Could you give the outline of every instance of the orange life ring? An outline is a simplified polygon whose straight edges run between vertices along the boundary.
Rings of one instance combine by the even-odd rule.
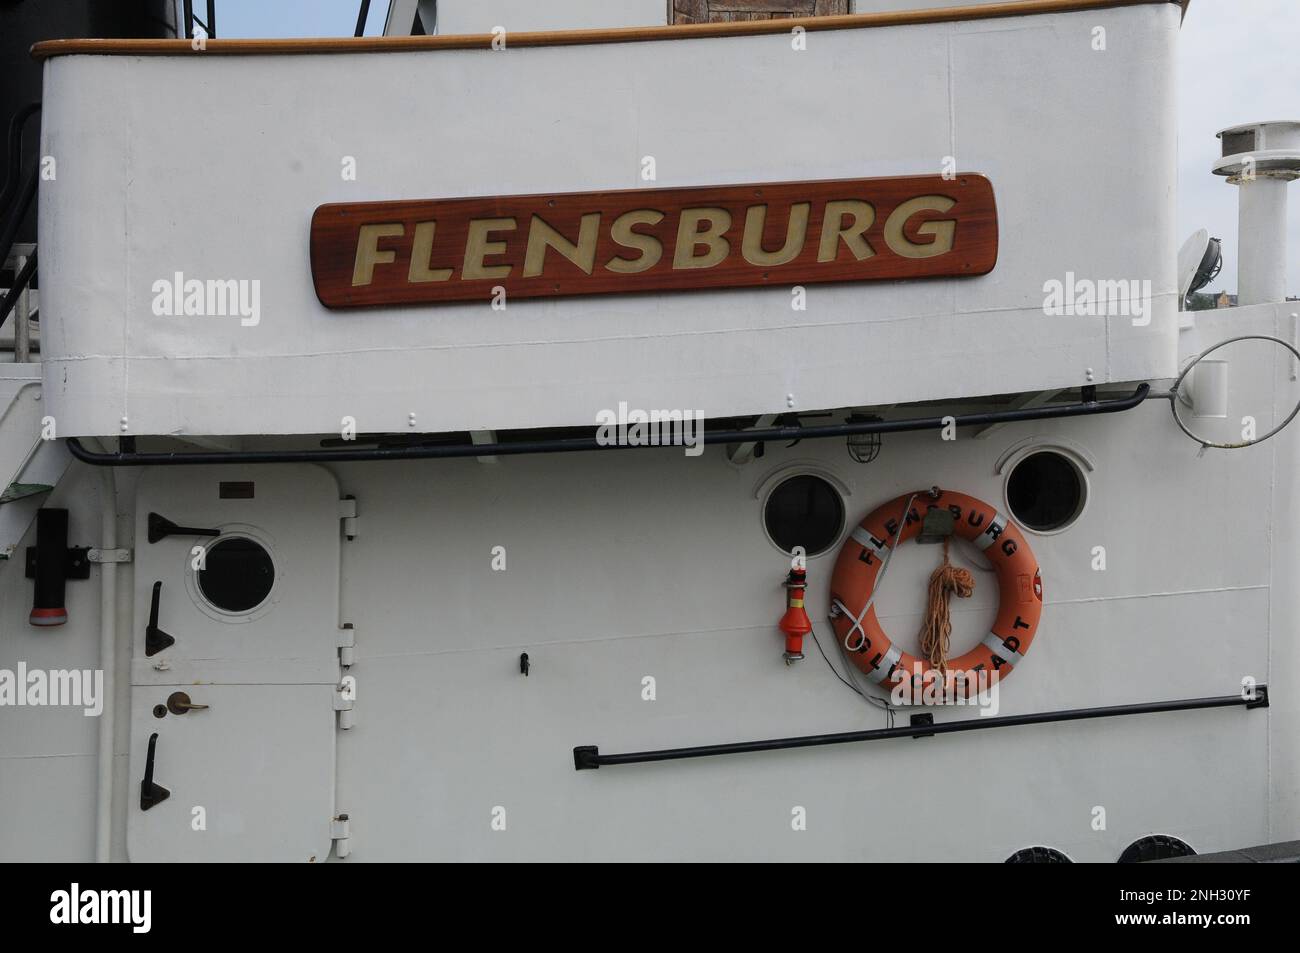
[[[999,611],[991,631],[975,648],[947,664],[955,673],[986,673],[990,685],[1021,664],[1038,628],[1042,607],[1042,586],[1038,564],[1022,532],[994,507],[971,496],[944,490],[934,497],[929,490],[900,496],[873,511],[853,530],[838,555],[831,582],[832,605],[841,609],[832,621],[836,632],[853,663],[874,682],[897,684],[930,668],[927,662],[901,650],[892,643],[879,624],[871,598],[888,549],[919,534],[926,511],[940,507],[954,514],[953,534],[971,542],[981,549],[997,573],[999,588]]]

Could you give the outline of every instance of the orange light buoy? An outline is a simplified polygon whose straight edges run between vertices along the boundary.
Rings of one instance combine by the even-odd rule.
[[[804,606],[804,598],[806,587],[806,570],[801,568],[792,568],[784,584],[787,590],[787,608],[779,623],[779,629],[787,636],[784,657],[787,665],[803,659],[803,638],[812,631],[812,625]]]

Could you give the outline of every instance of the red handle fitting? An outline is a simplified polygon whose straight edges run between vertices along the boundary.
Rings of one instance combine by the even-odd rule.
[[[812,625],[804,607],[804,596],[806,588],[806,569],[791,569],[785,584],[787,591],[787,608],[779,623],[779,627],[786,637],[786,645],[784,655],[787,665],[803,659],[803,638],[812,631]]]

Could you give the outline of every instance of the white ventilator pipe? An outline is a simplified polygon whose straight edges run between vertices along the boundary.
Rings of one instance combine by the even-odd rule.
[[[100,667],[103,673],[103,708],[99,718],[96,807],[96,833],[95,862],[109,863],[112,843],[112,802],[114,767],[115,726],[114,722],[115,700],[117,589],[117,563],[112,561],[111,551],[117,549],[117,516],[115,475],[112,467],[100,470],[102,491],[100,549],[110,554],[108,560],[100,563]]]
[[[1238,301],[1240,305],[1275,303],[1287,300],[1288,249],[1287,244],[1288,184],[1300,177],[1300,121],[1278,121],[1240,125],[1221,131],[1222,154],[1212,170],[1239,189],[1238,282]]]
[[[1287,193],[1289,179],[1258,176],[1253,180],[1239,182],[1239,236],[1238,293],[1240,306],[1286,301],[1287,296]]]

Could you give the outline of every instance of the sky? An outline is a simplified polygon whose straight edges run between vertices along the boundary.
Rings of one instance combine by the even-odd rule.
[[[1223,240],[1225,261],[1221,276],[1204,291],[1237,291],[1237,189],[1209,172],[1221,148],[1215,134],[1223,128],[1248,122],[1300,118],[1300,0],[1194,0],[1183,27],[1179,55],[1179,181],[1178,244],[1201,227]],[[226,37],[283,36],[347,36],[353,32],[361,0],[218,0],[218,35]],[[1300,295],[1300,182],[1291,187],[1289,293]],[[366,31],[368,36],[382,33],[388,0],[372,0]]]
[[[216,0],[218,37],[226,38],[352,36],[362,0]],[[365,31],[365,35],[382,35],[389,0],[372,0]],[[200,0],[195,0],[194,7],[201,19],[206,4]]]
[[[1183,27],[1179,56],[1179,242],[1202,226],[1224,241],[1225,262],[1220,277],[1205,290],[1236,292],[1237,189],[1209,171],[1221,152],[1216,132],[1233,125],[1268,120],[1300,120],[1300,0],[1193,0]],[[1289,294],[1300,297],[1300,182],[1289,189]]]

